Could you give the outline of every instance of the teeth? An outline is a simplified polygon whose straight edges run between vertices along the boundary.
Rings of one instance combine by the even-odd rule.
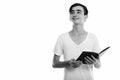
[[[80,18],[78,18],[73,18],[73,20],[76,20]]]

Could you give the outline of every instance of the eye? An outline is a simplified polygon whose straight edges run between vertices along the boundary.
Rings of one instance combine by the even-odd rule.
[[[77,14],[81,14],[81,11],[78,11]]]

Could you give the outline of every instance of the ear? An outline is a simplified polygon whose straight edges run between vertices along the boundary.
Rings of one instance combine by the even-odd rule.
[[[88,17],[88,15],[83,16],[85,17],[84,20],[85,18],[85,22]]]

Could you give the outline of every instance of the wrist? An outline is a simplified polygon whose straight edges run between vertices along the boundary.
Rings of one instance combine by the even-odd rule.
[[[96,68],[100,68],[101,64],[101,63],[97,61],[97,62],[94,63],[94,65]]]
[[[65,61],[66,67],[65,65],[66,68],[70,67],[71,64],[70,61]]]

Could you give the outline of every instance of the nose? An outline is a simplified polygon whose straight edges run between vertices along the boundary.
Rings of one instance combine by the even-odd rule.
[[[77,16],[77,12],[74,12],[73,17],[76,17]]]

